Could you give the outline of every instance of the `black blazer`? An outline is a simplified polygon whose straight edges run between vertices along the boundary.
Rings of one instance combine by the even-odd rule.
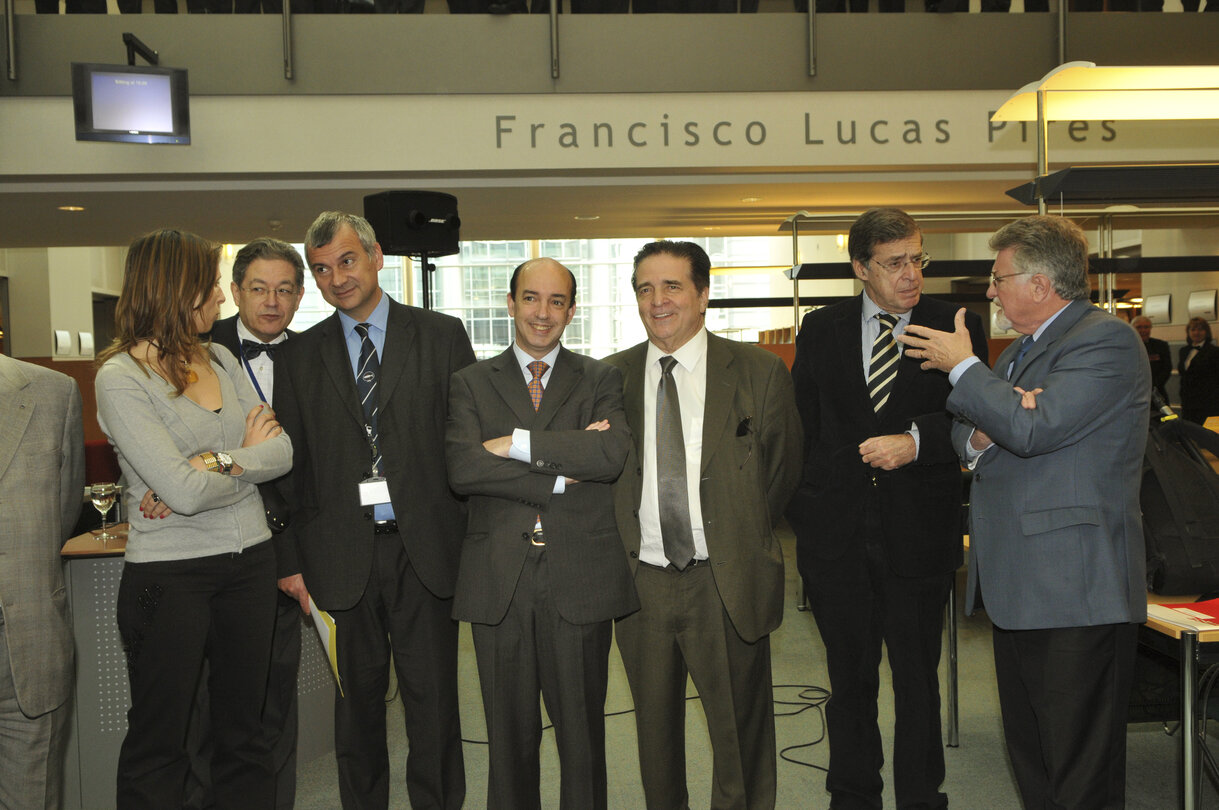
[[[291,524],[276,538],[279,578],[300,573],[315,602],[324,610],[351,608],[361,597],[371,571],[374,537],[373,509],[359,504],[358,484],[371,473],[371,457],[361,407],[338,313],[288,341],[275,363],[275,406],[279,421],[292,438],[295,465],[279,486],[291,509]],[[384,468],[402,540],[418,577],[430,592],[441,599],[453,596],[466,509],[449,488],[443,447],[450,375],[475,360],[467,334],[457,318],[391,302],[379,384],[379,432]]]
[[[1186,370],[1185,361],[1190,349],[1188,343],[1180,349],[1178,367],[1180,378],[1180,396],[1183,413],[1188,417],[1203,417],[1219,415],[1219,347],[1209,341],[1201,346],[1197,355]]]
[[[945,406],[951,387],[944,372],[920,370],[920,361],[902,356],[890,399],[880,415],[875,413],[868,395],[862,364],[861,323],[862,295],[809,313],[801,324],[792,373],[805,434],[803,479],[786,512],[797,538],[797,563],[802,572],[816,565],[817,559],[837,559],[853,542],[865,508],[877,497],[887,557],[896,574],[928,576],[953,570],[962,563],[961,516],[962,489],[959,463],[950,438],[952,418]],[[920,450],[916,461],[893,471],[874,469],[862,461],[857,446],[869,437],[905,433],[913,423],[918,426]],[[910,323],[952,332],[956,306],[923,295],[912,311]],[[988,350],[980,316],[968,311],[965,318],[976,356],[987,362]]]

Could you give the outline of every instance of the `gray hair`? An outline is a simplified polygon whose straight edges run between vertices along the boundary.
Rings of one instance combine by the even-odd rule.
[[[349,226],[354,231],[366,253],[370,255],[375,251],[377,243],[376,235],[372,227],[366,219],[358,215],[336,211],[329,211],[319,214],[306,233],[304,243],[307,250],[323,247],[333,240],[343,225]]]
[[[1013,248],[1013,263],[1022,272],[1043,274],[1048,277],[1056,294],[1064,300],[1091,300],[1091,290],[1088,278],[1088,241],[1081,228],[1070,220],[1057,216],[1035,215],[1012,222],[1004,226],[990,238],[989,247],[997,252]]]
[[[297,287],[302,287],[304,283],[304,262],[301,256],[289,243],[269,237],[261,237],[252,241],[239,250],[234,260],[232,271],[232,280],[238,287],[242,286],[249,265],[256,260],[280,260],[288,262],[294,268],[294,282]]]

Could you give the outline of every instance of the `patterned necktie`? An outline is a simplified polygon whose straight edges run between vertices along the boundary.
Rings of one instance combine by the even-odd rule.
[[[689,506],[686,470],[686,456],[677,386],[672,374],[676,359],[670,356],[660,358],[662,373],[657,392],[656,429],[656,447],[659,513],[664,552],[670,563],[680,571],[693,559],[694,547]]]
[[[1032,346],[1034,341],[1032,336],[1025,336],[1021,341],[1017,354],[1011,365],[1008,375],[1009,380],[1014,377],[1016,371],[1024,357]]]
[[[373,474],[379,474],[381,463],[381,455],[378,439],[378,404],[377,391],[379,372],[379,361],[375,347],[369,335],[369,323],[359,323],[354,328],[361,338],[361,346],[356,377],[356,386],[360,397],[373,458]]]
[[[872,346],[867,384],[874,411],[879,414],[889,398],[897,372],[899,353],[898,348],[893,336],[893,329],[897,322],[897,317],[891,314],[882,312],[876,316],[880,326],[879,333]]]
[[[549,368],[548,364],[540,360],[536,360],[529,363],[526,367],[533,377],[528,384],[528,389],[535,411],[539,410],[542,399],[544,390],[542,383],[542,378]]]
[[[269,344],[247,339],[243,339],[241,345],[243,353],[247,359],[252,359],[263,353],[267,355],[269,359],[274,360],[275,352],[279,348],[278,344]]]

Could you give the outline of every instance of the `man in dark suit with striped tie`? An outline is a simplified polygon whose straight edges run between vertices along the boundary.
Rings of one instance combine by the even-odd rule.
[[[797,562],[825,646],[832,696],[826,709],[831,758],[826,783],[834,810],[881,807],[883,751],[876,717],[882,641],[887,649],[895,697],[894,788],[898,808],[946,808],[948,799],[939,789],[945,774],[940,726],[938,668],[944,610],[953,573],[962,562],[960,468],[950,439],[951,417],[944,405],[951,390],[946,373],[920,370],[918,362],[902,357],[893,338],[913,322],[951,330],[956,307],[921,295],[926,261],[920,227],[905,213],[895,209],[873,209],[860,216],[849,231],[849,252],[853,269],[864,288],[861,296],[808,313],[801,326],[792,373],[804,430],[805,460],[803,479],[786,512],[797,537]],[[970,312],[966,320],[975,353],[984,360],[988,351],[980,317]]]
[[[290,504],[291,521],[276,543],[280,589],[296,598],[307,613],[310,599],[335,620],[341,695],[336,693],[335,740],[340,800],[346,810],[389,806],[389,770],[385,705],[391,660],[396,671],[410,746],[405,770],[410,807],[457,810],[464,802],[465,785],[457,691],[457,625],[450,616],[466,511],[449,487],[444,455],[444,432],[451,373],[475,361],[467,334],[458,318],[396,303],[381,289],[378,277],[384,259],[374,231],[362,216],[326,211],[316,219],[305,236],[307,263],[320,293],[338,312],[291,340],[276,363],[276,413],[294,446],[294,466],[281,490]]]

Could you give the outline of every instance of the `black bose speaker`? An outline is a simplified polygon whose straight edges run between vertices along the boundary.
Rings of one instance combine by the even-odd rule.
[[[451,194],[431,191],[397,190],[364,196],[364,215],[374,230],[385,255],[419,256],[425,254],[430,257],[451,255],[459,252],[459,238],[460,220],[457,214],[457,199]]]

